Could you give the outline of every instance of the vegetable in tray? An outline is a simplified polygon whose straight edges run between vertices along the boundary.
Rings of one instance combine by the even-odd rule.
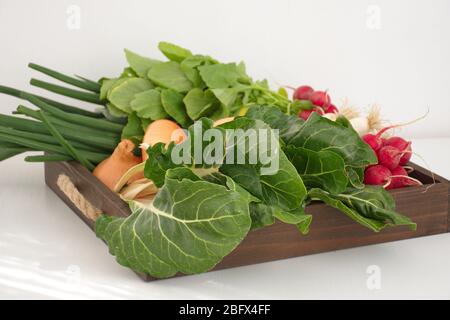
[[[1,85],[0,92],[22,99],[26,105],[19,105],[13,115],[0,115],[0,161],[25,152],[45,152],[25,157],[28,162],[63,161],[75,160],[91,171],[100,180],[129,204],[132,214],[128,217],[115,217],[106,212],[96,221],[96,234],[107,243],[119,263],[136,271],[163,278],[179,273],[191,274],[208,271],[239,245],[249,232],[273,224],[276,220],[293,225],[305,235],[315,219],[307,211],[311,202],[321,201],[375,232],[390,226],[406,225],[414,230],[416,226],[410,219],[396,212],[393,197],[385,190],[421,183],[409,177],[407,163],[411,155],[411,143],[399,137],[387,138],[384,134],[390,127],[381,130],[378,111],[372,111],[368,117],[361,117],[352,109],[335,107],[327,91],[317,91],[309,86],[298,86],[290,100],[284,87],[277,91],[270,90],[267,80],[255,81],[247,74],[244,63],[222,63],[210,56],[197,54],[173,44],[161,42],[158,47],[166,59],[151,59],[125,49],[128,65],[117,77],[104,77],[97,81],[67,75],[33,63],[29,67],[65,84],[56,84],[36,79],[31,79],[31,85],[75,100],[74,105],[84,101],[98,106],[95,112]],[[261,160],[251,163],[229,163],[222,161],[206,164],[197,162],[179,163],[172,158],[173,150],[191,150],[183,156],[195,160],[193,140],[205,141],[203,135],[195,130],[199,125],[203,131],[215,129],[224,142],[219,145],[219,151],[226,151],[240,142],[227,139],[229,130],[264,130],[280,146],[276,151],[278,163],[276,172],[264,174],[265,164]],[[264,148],[263,143],[257,140],[250,148]],[[251,156],[247,150],[242,156],[248,160]]]

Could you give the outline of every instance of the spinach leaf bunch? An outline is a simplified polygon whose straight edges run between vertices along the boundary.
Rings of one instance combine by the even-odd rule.
[[[270,90],[267,80],[254,81],[247,75],[245,63],[222,63],[211,57],[206,55],[193,54],[190,50],[165,42],[160,42],[158,48],[168,60],[164,61],[145,57],[125,49],[125,55],[129,66],[125,68],[121,75],[115,78],[101,78],[100,99],[106,104],[107,112],[114,117],[121,117],[128,118],[128,124],[123,131],[122,138],[141,139],[146,127],[153,121],[160,119],[172,119],[186,129],[194,121],[203,117],[207,117],[214,120],[230,116],[243,115],[250,106],[258,104],[265,104],[274,106],[287,113],[290,109],[292,101],[288,99],[284,91],[278,92]]]

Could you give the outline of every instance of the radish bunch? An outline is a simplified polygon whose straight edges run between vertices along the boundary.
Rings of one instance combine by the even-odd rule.
[[[375,134],[367,133],[362,138],[373,150],[376,154],[378,159],[378,164],[370,166],[365,170],[364,179],[364,183],[368,185],[381,185],[386,189],[391,189],[404,187],[421,185],[421,182],[407,175],[410,168],[406,166],[412,155],[411,143],[400,137],[395,136],[386,139],[381,137],[383,133],[396,126],[394,126],[384,128]]]
[[[301,119],[307,120],[314,111],[320,115],[325,116],[329,118],[333,118],[338,112],[338,108],[331,103],[331,99],[326,91],[315,91],[312,87],[307,85],[303,85],[295,89],[293,96],[293,100],[298,100],[298,104],[300,108],[298,115]]]

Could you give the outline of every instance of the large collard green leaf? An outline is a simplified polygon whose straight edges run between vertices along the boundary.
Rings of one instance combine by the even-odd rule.
[[[142,78],[146,78],[149,70],[154,66],[157,64],[162,63],[161,61],[141,56],[129,50],[125,49],[125,53],[128,64],[137,75]]]
[[[109,88],[107,95],[108,100],[117,108],[122,111],[128,114],[132,112],[131,103],[137,93],[143,92],[153,88],[153,86],[151,82],[145,79],[133,77],[122,79],[113,84],[111,88]]]
[[[416,229],[416,224],[412,222],[409,218],[396,212],[395,211],[395,201],[389,192],[379,186],[365,186],[365,188],[361,189],[350,188],[341,194],[337,195],[337,198],[347,205],[352,207],[366,217],[382,221],[390,225],[407,225],[414,230]]]
[[[161,99],[161,94],[159,90],[155,89],[151,89],[146,91],[142,92],[136,94],[130,104],[132,110],[135,111],[140,118],[155,120],[168,118],[168,116],[162,104]]]
[[[201,139],[200,134],[213,127],[213,121],[207,118],[203,118],[197,121],[197,128],[195,125],[191,125],[188,129],[188,139],[185,139],[182,143],[177,146],[173,143],[166,146],[162,143],[158,143],[148,148],[147,151],[149,157],[145,164],[145,168],[144,173],[145,177],[153,181],[157,187],[161,187],[164,184],[166,173],[169,169],[180,167],[187,167],[193,169],[202,169],[214,167],[217,172],[217,165],[211,164],[205,164],[204,162],[196,163],[195,158],[195,144],[196,136]],[[201,151],[205,150],[206,146],[208,145],[208,141],[202,141],[201,147]],[[174,160],[174,155],[176,155],[180,158],[180,162]]]
[[[253,203],[260,202],[260,200],[252,195],[246,190],[229,177],[221,173],[216,170],[210,170],[200,171],[195,169],[191,169],[191,173],[192,172],[201,177],[206,181],[218,184],[225,186],[230,190],[238,192],[245,201],[249,203]]]
[[[249,204],[250,215],[252,222],[251,226],[251,230],[255,230],[271,225],[275,222],[274,209],[273,207],[260,202],[253,202]]]
[[[183,95],[171,89],[165,89],[161,91],[161,101],[164,109],[167,114],[183,127],[187,127],[191,122],[187,114],[185,106],[183,102]]]
[[[294,135],[301,129],[305,121],[297,116],[290,116],[285,114],[276,108],[268,106],[254,106],[249,108],[245,116],[251,119],[257,119],[262,121],[268,124],[271,128],[279,130],[279,135],[282,140],[286,143],[291,140]]]
[[[306,195],[306,189],[302,181],[297,172],[281,150],[280,152],[279,165],[279,169],[277,173],[272,175],[261,175],[261,170],[257,165],[243,164],[227,165],[229,164],[222,165],[219,170],[226,175],[230,177],[239,184],[256,197],[260,199],[266,204],[277,207],[285,211],[290,211],[296,209],[302,205]]]
[[[309,188],[319,187],[333,194],[338,194],[342,192],[347,188],[348,180],[345,169],[345,163],[342,157],[331,151],[314,151],[309,149],[288,145],[284,150],[288,158],[300,174],[305,185]]]
[[[157,187],[162,187],[164,183],[165,179],[166,172],[170,169],[180,167],[180,165],[174,163],[171,158],[172,148],[173,150],[174,144],[172,143],[166,148],[164,143],[158,143],[150,147],[146,150],[149,156],[146,162],[144,171],[145,177],[153,181]]]
[[[171,61],[180,62],[189,57],[193,55],[192,54],[190,50],[181,47],[167,42],[160,42],[158,45],[159,50]]]
[[[286,115],[276,108],[264,106],[257,107],[252,107],[247,114],[248,118],[260,119],[267,123],[273,128],[280,130],[280,136],[286,145],[291,145],[315,151],[330,151],[335,153],[344,159],[347,176],[353,186],[361,188],[363,187],[359,172],[368,165],[377,163],[377,157],[370,147],[362,140],[354,130],[333,122],[313,112],[306,122],[298,120],[291,116]]]
[[[381,187],[367,186],[363,189],[350,188],[345,192],[338,195],[333,195],[323,190],[316,188],[309,190],[308,194],[311,198],[320,200],[344,213],[349,217],[364,226],[378,232],[388,226],[395,226],[404,225],[409,226],[412,230],[416,230],[416,225],[407,217],[395,212],[395,203],[391,195]]]
[[[180,93],[186,93],[194,87],[181,68],[179,63],[172,61],[162,63],[158,64],[151,68],[148,73],[148,78],[156,84],[161,87],[174,90]]]
[[[221,173],[230,178],[254,197],[268,207],[273,207],[273,210],[262,206],[253,206],[252,217],[262,216],[266,222],[275,210],[278,214],[277,218],[282,219],[286,214],[286,219],[298,217],[299,221],[297,225],[311,217],[303,212],[303,202],[306,196],[306,188],[297,172],[281,150],[279,150],[278,170],[272,174],[262,174],[262,168],[268,164],[259,162],[252,164],[247,161],[243,164],[236,163],[228,164],[207,165],[203,163],[195,163],[195,157],[192,153],[188,154],[189,163],[175,164],[172,160],[172,152],[175,147],[172,143],[167,149],[162,145],[155,145],[147,150],[149,157],[145,166],[145,176],[154,181],[157,186],[162,186],[165,174],[169,169],[181,166],[186,166],[196,170],[207,167],[218,169]],[[222,134],[226,134],[227,129],[271,129],[261,121],[256,121],[244,118],[240,118],[218,127],[223,130]],[[195,132],[192,126],[189,130],[189,138],[179,145],[176,149],[194,151]],[[201,119],[203,133],[212,126],[212,120]],[[225,145],[230,150],[234,149],[232,143]],[[257,210],[261,210],[260,215],[257,214]],[[223,155],[226,156],[225,149]]]
[[[297,225],[300,232],[304,233],[308,232],[311,220],[311,216],[304,213],[304,202],[306,195],[306,188],[297,172],[295,168],[287,158],[283,151],[279,149],[278,145],[271,142],[267,145],[271,138],[276,139],[273,132],[264,122],[257,120],[251,120],[247,118],[239,118],[233,121],[223,124],[220,127],[224,129],[242,130],[270,130],[268,136],[267,141],[258,141],[258,145],[250,146],[245,157],[246,161],[245,164],[233,163],[225,163],[219,169],[219,171],[230,177],[254,196],[261,200],[261,204],[251,206],[251,214],[255,227],[260,227],[266,224],[270,221],[270,216],[274,217],[284,222]],[[272,148],[270,152],[277,156],[278,164],[278,169],[270,174],[263,174],[262,168],[265,166],[260,162],[255,164],[250,164],[249,158],[249,154],[253,149],[258,151],[268,147]],[[227,149],[234,150],[229,146],[233,147],[238,146],[242,141],[227,139]],[[241,136],[240,139],[245,139],[245,136]]]
[[[306,189],[302,181],[295,168],[277,144],[272,145],[271,139],[278,142],[273,132],[268,125],[259,120],[253,120],[246,118],[239,118],[233,121],[223,124],[220,127],[226,130],[250,130],[267,130],[268,136],[266,141],[258,141],[258,145],[252,145],[247,135],[242,135],[235,139],[231,136],[227,137],[227,149],[236,152],[242,143],[248,144],[249,148],[244,150],[245,164],[236,163],[236,162],[223,164],[219,170],[226,175],[231,177],[235,181],[255,196],[262,200],[266,204],[278,207],[282,210],[289,211],[297,209],[302,205],[306,195]],[[262,168],[265,167],[259,158],[259,162],[252,164],[249,158],[251,152],[260,152],[266,148],[278,161],[278,169],[272,174],[263,174]]]
[[[107,242],[111,253],[116,256],[118,262],[139,272],[143,272],[155,277],[163,278],[172,276],[178,272],[189,274],[205,272],[211,269],[235,248],[244,238],[250,229],[251,221],[247,202],[243,199],[239,193],[220,185],[198,179],[189,180],[185,172],[179,173],[169,171],[165,183],[151,203],[146,204],[135,202],[130,202],[131,216],[125,218],[102,216],[96,221],[96,232],[99,237]]]

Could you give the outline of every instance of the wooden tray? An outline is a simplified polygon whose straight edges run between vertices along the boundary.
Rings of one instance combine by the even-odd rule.
[[[409,217],[417,223],[417,231],[411,231],[406,227],[392,227],[376,233],[358,224],[338,211],[320,203],[312,203],[306,211],[313,214],[313,220],[309,234],[303,237],[294,226],[278,222],[271,226],[251,232],[237,248],[212,270],[216,270],[306,255],[316,253],[423,236],[450,232],[449,195],[449,184],[447,180],[435,174],[436,184],[424,192],[427,186],[433,181],[428,171],[417,165],[411,164],[415,169],[413,176],[423,182],[425,186],[404,188],[391,191],[397,205],[397,211]],[[125,217],[129,215],[130,211],[126,203],[106,187],[87,170],[76,162],[45,163],[45,177],[46,183],[89,227],[94,228],[94,221],[86,217],[58,186],[58,177],[67,176],[79,192],[95,207],[106,214]],[[145,281],[156,280],[147,275],[139,274]]]

